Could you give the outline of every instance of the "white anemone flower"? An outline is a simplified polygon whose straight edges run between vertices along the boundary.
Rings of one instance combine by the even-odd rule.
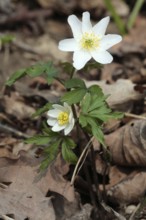
[[[96,24],[93,27],[90,21],[90,16],[89,12],[84,12],[82,18],[82,22],[74,15],[70,15],[68,18],[68,22],[71,28],[73,35],[74,38],[66,39],[60,41],[59,44],[59,49],[63,51],[67,51],[74,52],[73,55],[73,66],[78,70],[79,70],[84,67],[87,62],[92,58],[99,63],[103,64],[107,64],[112,62],[113,58],[112,56],[107,50],[111,47],[118,43],[122,40],[122,36],[115,34],[109,34],[105,35],[106,29],[108,25],[110,18],[106,17],[101,20]]]
[[[48,125],[52,126],[52,131],[57,132],[63,130],[64,130],[64,134],[67,135],[70,133],[74,126],[75,121],[73,115],[71,107],[66,103],[65,102],[63,106],[58,104],[54,104],[52,105],[53,109],[49,110],[47,113],[47,114],[49,117],[47,121]]]

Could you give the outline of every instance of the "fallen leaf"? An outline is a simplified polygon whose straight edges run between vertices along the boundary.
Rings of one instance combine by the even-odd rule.
[[[105,142],[109,148],[110,151],[112,156],[112,162],[117,165],[123,166],[136,167],[145,167],[146,165],[146,120],[133,120],[133,121],[118,129],[114,132],[110,134],[105,136]]]

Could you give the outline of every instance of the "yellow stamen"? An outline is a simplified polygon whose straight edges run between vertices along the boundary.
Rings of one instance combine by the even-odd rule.
[[[58,116],[57,120],[58,118],[58,124],[60,125],[64,125],[68,123],[69,121],[69,114],[66,112],[61,112]]]
[[[81,47],[86,50],[98,49],[97,48],[99,47],[100,39],[98,36],[93,33],[84,33],[82,38],[80,42]]]

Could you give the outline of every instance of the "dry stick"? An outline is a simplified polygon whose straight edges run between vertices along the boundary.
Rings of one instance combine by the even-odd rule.
[[[78,170],[81,169],[81,166],[79,167],[81,160],[82,162],[83,156],[84,158],[85,160],[87,155],[84,157],[84,156],[86,153],[87,151],[88,153],[88,148],[90,147],[92,142],[94,138],[95,137],[92,137],[87,144],[82,152],[82,153],[79,158],[75,167],[71,180],[71,185],[75,184],[74,183],[76,174],[80,171]],[[82,164],[83,166],[83,163]]]
[[[146,117],[137,115],[136,114],[128,113],[127,112],[123,114],[127,117],[132,117],[133,118],[146,120]]]

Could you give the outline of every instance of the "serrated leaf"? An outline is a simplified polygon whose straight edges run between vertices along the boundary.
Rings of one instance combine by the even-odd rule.
[[[46,135],[34,135],[36,136],[31,137],[26,140],[25,139],[25,143],[31,144],[42,145],[48,144],[52,137],[50,137]]]
[[[52,104],[50,103],[48,103],[42,107],[38,109],[37,109],[35,113],[33,113],[32,117],[35,117],[40,115],[49,110],[52,106]]]
[[[69,73],[67,74],[71,74],[75,69],[71,63],[67,62],[64,62],[63,61],[62,66],[64,70],[64,72]]]
[[[105,146],[104,139],[104,135],[102,131],[100,124],[99,126],[98,124],[95,119],[94,119],[90,117],[88,117],[87,120],[91,127],[92,133],[95,138],[97,138],[98,141],[104,146]]]
[[[42,161],[40,166],[40,170],[43,170],[47,168],[51,163],[56,158],[59,151],[60,140],[57,141],[53,143],[48,147],[45,149],[44,153],[47,154],[46,158]]]
[[[62,153],[63,159],[67,162],[71,163],[72,164],[76,164],[77,161],[77,157],[73,151],[67,146],[65,142],[63,142],[62,145]]]
[[[36,77],[41,75],[45,70],[45,66],[42,64],[38,64],[34,65],[30,67],[29,66],[26,70],[27,74],[31,77]]]
[[[76,146],[75,142],[73,141],[74,140],[69,137],[64,137],[63,140],[69,148],[74,149]]]
[[[53,61],[49,61],[49,62],[44,64],[45,70],[45,72],[48,78],[52,78],[57,76],[58,75],[58,71],[54,66],[52,62]]]
[[[92,100],[88,109],[88,112],[92,111],[105,105],[107,105],[105,101],[107,97],[108,96],[101,96],[93,95],[92,98]]]
[[[25,69],[21,69],[17,71],[12,74],[6,82],[6,85],[9,86],[13,85],[17,80],[25,76],[26,74]]]
[[[85,116],[82,114],[80,114],[79,119],[79,123],[80,123],[82,127],[86,127],[87,125],[87,123],[86,116]]]
[[[78,103],[82,100],[86,93],[86,89],[76,88],[78,89],[75,89],[66,93],[61,99],[62,102],[66,102],[70,105]]]
[[[84,98],[81,103],[82,112],[85,113],[87,113],[91,103],[91,97],[90,93],[86,93],[85,97]]]
[[[86,86],[83,80],[76,78],[72,78],[74,79],[70,79],[65,82],[65,86],[67,89],[74,88],[86,88]]]
[[[95,94],[99,97],[105,96],[104,95],[104,94],[100,86],[96,85],[93,85],[89,87],[88,90],[91,94],[91,95],[95,95]]]

